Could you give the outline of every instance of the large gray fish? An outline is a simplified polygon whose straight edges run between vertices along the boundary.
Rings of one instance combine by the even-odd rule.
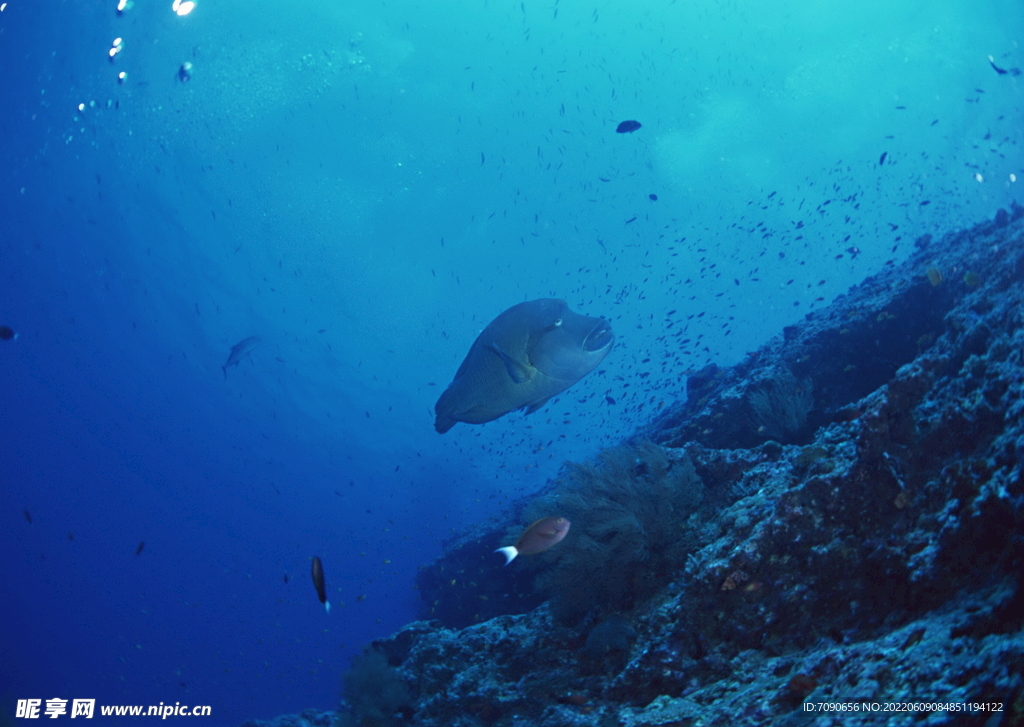
[[[435,429],[443,434],[458,422],[478,424],[494,420],[514,410],[525,408],[530,413],[542,407],[552,397],[570,387],[596,367],[611,349],[615,338],[610,325],[605,319],[584,316],[570,311],[565,301],[557,299],[540,299],[518,304],[503,312],[482,331],[459,368],[452,382],[442,394],[435,406]]]
[[[232,365],[238,365],[241,360],[250,353],[262,340],[256,336],[252,336],[242,340],[233,346],[226,362],[222,367],[226,379],[226,368]]]

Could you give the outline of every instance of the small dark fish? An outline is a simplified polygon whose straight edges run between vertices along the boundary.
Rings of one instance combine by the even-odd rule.
[[[642,127],[641,123],[635,120],[626,120],[619,123],[616,129],[616,133],[630,133],[634,132]]]
[[[10,340],[16,337],[16,334],[13,329],[7,326],[0,326],[0,340]]]
[[[34,522],[30,513],[27,509],[23,509],[23,514],[28,524],[32,524]]]
[[[657,194],[652,193],[648,195],[648,196],[651,201],[656,201],[659,199],[658,198]]]
[[[995,71],[1000,75],[1010,74],[1011,75],[1016,76],[1020,75],[1021,72],[1019,68],[1013,68],[1007,69],[1001,68],[995,64],[993,56],[989,55],[988,58],[990,64]]]
[[[135,556],[139,556],[143,550],[145,546],[145,541],[140,541],[140,542],[135,550]]]
[[[261,339],[255,335],[242,340],[233,346],[226,362],[222,367],[226,379],[226,367],[233,365],[238,365],[243,358],[249,354],[260,343]]]
[[[283,575],[283,581],[286,585],[289,581],[289,576],[287,573]]]
[[[883,152],[880,157],[878,164],[879,166],[883,165],[887,157],[887,152]]]
[[[311,569],[313,583],[316,589],[319,601],[325,606],[325,610],[329,613],[330,608],[330,604],[327,599],[324,575],[322,563],[319,557],[314,556],[312,559],[312,571]]]
[[[605,396],[605,401],[610,405],[614,405],[616,404],[616,400],[610,396]]]

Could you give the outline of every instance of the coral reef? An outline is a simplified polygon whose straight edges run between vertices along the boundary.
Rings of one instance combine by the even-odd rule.
[[[635,601],[651,596],[662,584],[672,564],[685,555],[687,546],[693,544],[686,523],[702,496],[703,486],[686,454],[668,452],[647,442],[617,447],[604,451],[593,464],[569,464],[565,475],[526,509],[526,521],[552,513],[567,517],[573,525],[565,541],[534,560],[533,567],[538,570],[537,589],[553,597],[552,607],[557,618],[570,622],[593,609],[629,610]]]
[[[371,644],[361,655],[354,658],[350,667],[343,677],[345,700],[348,708],[339,714],[338,727],[396,727],[403,724],[412,711],[412,695],[402,673],[392,667],[383,648]]]
[[[807,422],[807,417],[813,406],[813,383],[809,378],[803,381],[797,381],[787,367],[774,376],[751,390],[747,395],[757,432],[780,442],[789,442],[797,438]]]
[[[687,401],[677,402],[629,442],[588,463],[572,466],[537,499],[513,509],[506,521],[465,534],[420,576],[424,619],[373,645],[410,690],[410,707],[397,718],[414,727],[511,727],[843,724],[1024,725],[1024,209],[1017,207],[992,221],[936,241],[923,236],[909,261],[888,267],[730,368],[709,367],[689,379]],[[488,556],[533,517],[557,511],[574,521],[570,536],[555,549],[504,569]],[[817,711],[826,702],[842,711]]]
[[[243,723],[240,727],[334,727],[337,718],[334,712],[309,709],[297,715],[283,715],[271,720],[250,720]]]

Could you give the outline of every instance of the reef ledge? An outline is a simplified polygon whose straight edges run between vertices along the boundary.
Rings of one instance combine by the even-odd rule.
[[[516,568],[495,568],[492,550],[529,517],[531,504],[519,503],[502,523],[483,525],[449,543],[444,555],[419,573],[423,619],[371,644],[345,677],[348,697],[333,718],[338,725],[438,727],[673,727],[688,725],[1024,724],[1024,285],[1024,208],[1017,206],[990,221],[939,239],[920,238],[910,259],[886,267],[731,367],[709,367],[688,380],[686,401],[676,402],[629,441],[591,462],[572,467],[540,495],[569,506],[589,493],[603,505],[574,526],[564,543]],[[245,727],[322,725],[331,713],[307,712]],[[583,548],[607,568],[574,575]],[[829,702],[837,711],[806,710]]]

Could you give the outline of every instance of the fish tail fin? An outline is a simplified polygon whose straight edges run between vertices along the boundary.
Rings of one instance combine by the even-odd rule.
[[[493,552],[500,552],[505,556],[506,560],[505,564],[506,566],[514,560],[518,554],[518,551],[515,546],[505,546],[507,547],[498,548]]]
[[[330,609],[330,605],[329,601],[325,601],[324,604],[326,613],[328,613],[329,615]]]

